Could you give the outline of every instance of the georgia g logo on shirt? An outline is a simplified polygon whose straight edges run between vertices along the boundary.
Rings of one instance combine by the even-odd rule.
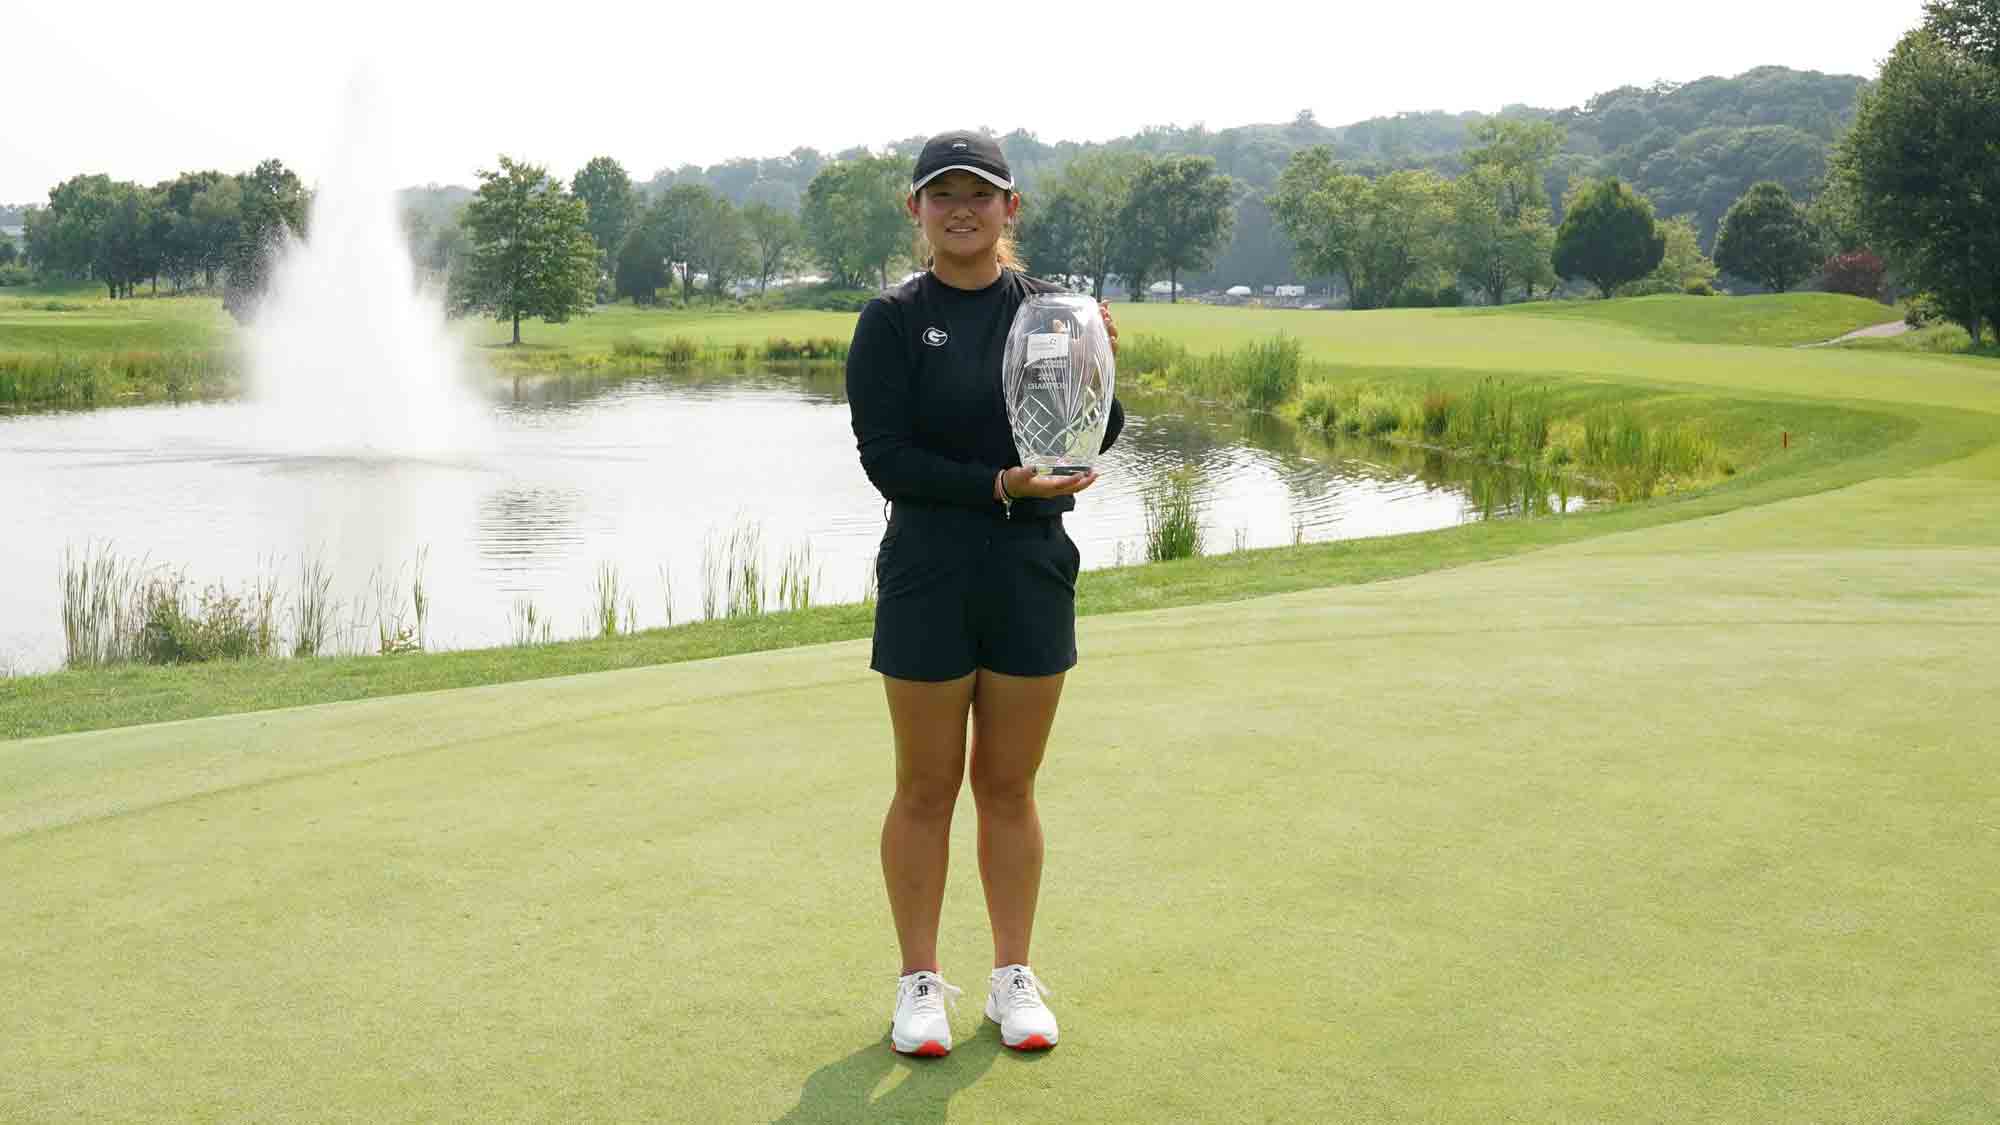
[[[929,327],[923,334],[923,339],[926,344],[935,347],[942,347],[948,340],[948,335],[943,329],[936,327]]]

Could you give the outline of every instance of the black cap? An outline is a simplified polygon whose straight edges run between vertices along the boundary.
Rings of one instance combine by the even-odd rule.
[[[956,170],[972,172],[1002,190],[1013,190],[1014,184],[1006,160],[998,143],[990,137],[970,131],[954,131],[937,135],[926,142],[917,160],[911,183],[912,195],[939,175]]]

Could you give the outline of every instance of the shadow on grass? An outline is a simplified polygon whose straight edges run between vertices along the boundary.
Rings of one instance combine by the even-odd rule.
[[[997,1026],[985,1021],[976,1035],[956,1045],[950,1055],[940,1059],[909,1058],[893,1052],[887,1035],[814,1072],[802,1087],[797,1105],[775,1121],[773,1125],[805,1125],[811,1123],[890,1122],[946,1122],[950,1099],[982,1077],[1004,1050]],[[887,1079],[893,1085],[878,1097],[872,1095]],[[1031,1063],[1042,1057],[1042,1052],[1023,1056],[1022,1061]]]

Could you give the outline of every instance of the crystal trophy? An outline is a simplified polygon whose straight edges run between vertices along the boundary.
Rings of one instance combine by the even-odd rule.
[[[1017,311],[1006,341],[1002,369],[1003,392],[1008,418],[1022,465],[1045,475],[1074,475],[1089,471],[1098,456],[1111,409],[1115,375],[1114,356],[1098,304],[1088,296],[1073,294],[1039,294],[1028,297]]]

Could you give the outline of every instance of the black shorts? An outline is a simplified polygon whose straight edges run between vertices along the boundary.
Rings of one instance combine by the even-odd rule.
[[[1081,556],[1057,517],[1008,519],[975,509],[896,503],[877,558],[878,589],[871,669],[893,678],[924,681],[957,680],[979,668],[1017,677],[1062,674],[1076,663],[1074,592]]]

